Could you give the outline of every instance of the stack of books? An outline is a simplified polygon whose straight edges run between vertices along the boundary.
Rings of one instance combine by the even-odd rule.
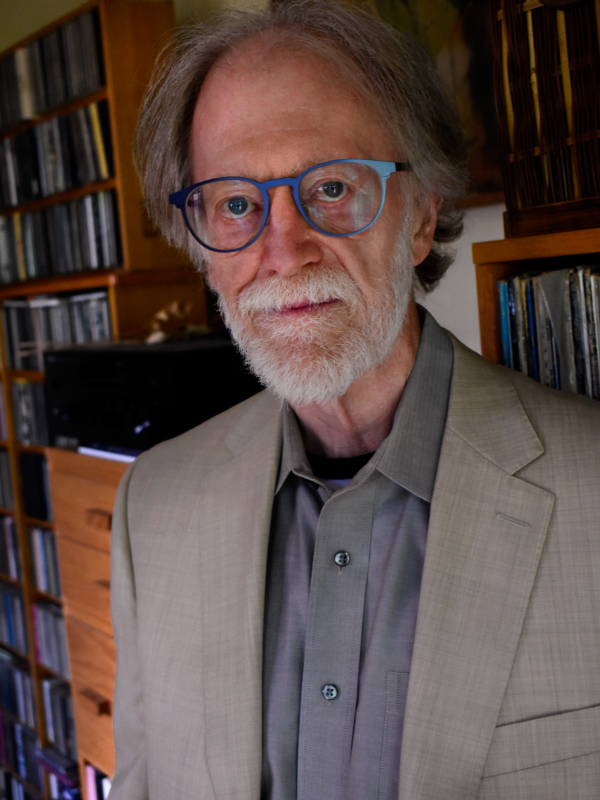
[[[28,727],[9,718],[5,712],[0,711],[0,758],[2,762],[10,767],[22,780],[26,781],[39,791],[42,792],[42,777],[37,758],[39,747],[39,740],[37,734]],[[17,793],[16,797],[24,796]],[[17,782],[17,786],[21,785]]]
[[[61,588],[55,534],[50,530],[32,526],[29,530],[31,556],[32,560],[32,571],[35,587],[39,590],[57,597],[61,596]]]
[[[39,800],[38,795],[31,794],[15,776],[4,770],[0,769],[0,800]]]
[[[6,335],[9,366],[14,369],[27,370],[43,370],[43,351],[58,346],[111,340],[111,325],[107,291],[98,291],[69,296],[39,295],[29,300],[6,300],[3,305],[3,312]]]
[[[26,656],[28,651],[22,590],[17,586],[0,581],[0,596],[1,600],[0,613],[0,640]]]
[[[37,661],[59,675],[69,679],[70,671],[64,618],[60,606],[47,602],[40,602],[32,605],[36,654]]]
[[[17,439],[21,444],[30,445],[48,446],[48,439],[43,384],[35,382],[30,382],[23,379],[15,379],[11,387]]]
[[[20,551],[17,532],[16,522],[12,516],[4,515],[0,515],[0,573],[17,581],[22,580],[22,575]]]
[[[67,757],[77,759],[77,753],[72,701],[69,684],[57,678],[45,678],[41,682],[44,705],[44,712],[47,738],[58,752]]]
[[[113,165],[107,100],[92,103],[69,114],[55,117],[30,128],[12,138],[3,139],[0,148],[0,208],[11,208],[41,197],[47,197],[76,187],[90,184],[110,178],[113,173]]]
[[[94,193],[77,200],[26,213],[0,217],[0,282],[8,283],[56,274],[63,274],[118,266],[121,260],[114,192],[110,190]]]
[[[23,664],[13,655],[4,650],[0,649],[0,705],[21,721],[33,728],[36,727],[35,701],[34,699],[32,679],[28,667]]]
[[[527,274],[498,282],[498,289],[503,363],[550,387],[584,395],[600,401],[600,267],[580,266],[535,275]]]
[[[21,121],[32,119],[48,109],[70,100],[96,91],[104,85],[104,74],[100,41],[98,11],[87,12],[14,52],[0,62],[0,129],[5,129]]]

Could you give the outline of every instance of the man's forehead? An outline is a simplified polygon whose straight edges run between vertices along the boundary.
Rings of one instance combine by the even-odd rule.
[[[380,151],[364,152],[369,140],[381,138],[381,128],[376,115],[359,95],[350,81],[335,74],[331,65],[317,55],[310,58],[306,52],[284,52],[280,49],[262,49],[252,40],[244,47],[228,53],[210,71],[200,93],[194,115],[191,144],[192,160],[196,165],[205,159],[213,159],[206,167],[219,170],[214,163],[214,157],[232,165],[251,166],[268,151],[285,157],[288,174],[296,174],[317,162],[340,158],[360,157],[387,158]]]
[[[284,49],[280,43],[267,41],[266,46],[262,38],[252,37],[223,55],[211,68],[203,84],[198,100],[214,101],[215,92],[227,98],[226,104],[232,104],[248,94],[253,95],[253,102],[247,104],[246,112],[257,111],[262,114],[275,113],[282,108],[295,105],[300,109],[310,110],[316,101],[342,97],[348,98],[352,102],[362,104],[353,82],[329,61],[316,52],[311,52],[306,48],[295,47]]]

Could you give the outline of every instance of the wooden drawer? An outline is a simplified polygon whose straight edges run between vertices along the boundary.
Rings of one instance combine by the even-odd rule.
[[[81,455],[67,451],[48,449],[47,453],[50,475],[55,526],[57,536],[73,539],[110,553],[110,531],[113,507],[119,482],[126,469],[126,464]]]
[[[58,537],[57,542],[63,592],[66,612],[112,636],[112,628],[110,614],[110,557],[109,553],[87,546],[71,539]]]
[[[116,657],[114,641],[111,637],[68,615],[66,621],[72,672],[72,687],[79,754],[112,777],[114,770],[114,749],[112,729],[112,710]]]

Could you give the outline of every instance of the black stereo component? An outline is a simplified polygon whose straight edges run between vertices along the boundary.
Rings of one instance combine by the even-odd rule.
[[[59,447],[90,447],[102,449],[141,452],[160,442],[178,435],[251,396],[261,389],[259,382],[249,371],[229,338],[210,336],[199,340],[166,342],[160,344],[120,343],[71,347],[46,352],[44,356],[46,409],[50,444]]]

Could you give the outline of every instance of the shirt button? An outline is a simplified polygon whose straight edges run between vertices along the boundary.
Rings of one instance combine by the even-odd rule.
[[[348,552],[344,551],[339,551],[341,552],[336,553],[334,559],[335,562],[338,566],[343,567],[347,565],[350,560],[350,556]]]
[[[338,695],[338,690],[336,686],[332,684],[327,684],[322,688],[322,693],[326,700],[331,700],[335,699]]]

